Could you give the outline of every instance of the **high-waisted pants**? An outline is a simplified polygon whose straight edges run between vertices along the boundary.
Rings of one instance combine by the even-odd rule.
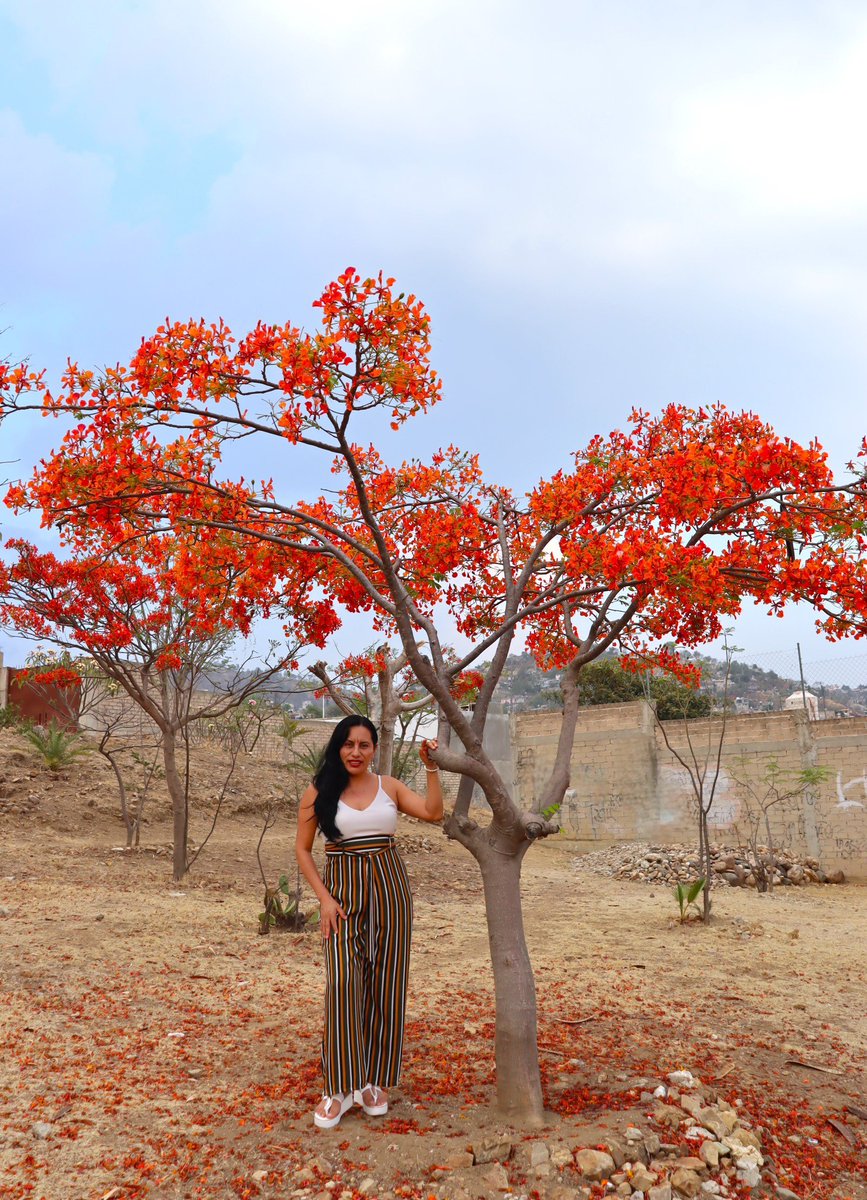
[[[362,1089],[368,1082],[386,1089],[398,1083],[401,1067],[412,916],[412,900],[406,870],[390,836],[352,838],[326,845],[325,886],[346,914],[346,920],[338,919],[338,932],[325,940],[326,991],[322,1062],[326,1094],[331,1095]]]

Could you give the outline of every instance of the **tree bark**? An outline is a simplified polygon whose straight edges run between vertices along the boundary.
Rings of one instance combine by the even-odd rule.
[[[173,880],[178,883],[183,879],[187,869],[187,819],[185,790],[177,767],[176,756],[176,742],[174,729],[166,728],[163,732],[162,745],[166,782],[172,804],[173,832]]]
[[[393,774],[394,743],[394,728],[397,717],[397,708],[396,703],[390,703],[393,697],[384,698],[378,722],[379,736],[377,751],[377,770],[379,774],[389,776]]]
[[[493,849],[485,840],[475,850],[483,878],[490,951],[495,986],[496,1008],[495,1052],[497,1085],[496,1108],[515,1124],[539,1128],[545,1123],[537,1044],[537,1015],[535,982],[524,933],[520,886],[521,864],[529,843],[525,841],[517,845],[511,855]]]

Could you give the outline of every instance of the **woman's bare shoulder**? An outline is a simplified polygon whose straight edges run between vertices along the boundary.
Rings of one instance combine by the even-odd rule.
[[[299,807],[302,809],[312,809],[318,793],[316,787],[311,783],[306,787],[299,800]]]

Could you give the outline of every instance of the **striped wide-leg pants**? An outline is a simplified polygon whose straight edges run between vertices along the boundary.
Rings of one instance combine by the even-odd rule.
[[[326,991],[322,1062],[326,1094],[331,1095],[362,1089],[368,1082],[386,1089],[398,1083],[401,1067],[412,916],[412,900],[406,870],[391,836],[353,838],[326,845],[325,885],[348,917],[339,921],[339,930],[325,941]]]

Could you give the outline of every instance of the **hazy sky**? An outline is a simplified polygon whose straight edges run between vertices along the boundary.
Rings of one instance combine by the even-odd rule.
[[[718,401],[756,411],[798,440],[818,437],[842,466],[866,433],[867,163],[862,147],[867,94],[867,11],[862,3],[627,2],[436,0],[245,0],[0,0],[0,237],[0,352],[56,372],[68,356],[90,366],[124,359],[163,317],[222,316],[237,330],[261,319],[311,324],[310,302],[346,264],[370,274],[382,268],[425,301],[432,315],[435,363],[445,379],[445,401],[385,444],[386,454],[404,457],[450,441],[479,450],[491,475],[521,489],[558,467],[595,432],[622,426],[630,407]],[[812,660],[836,653],[811,635],[811,618],[744,619],[737,641],[754,652],[787,649],[799,638]],[[4,427],[0,459],[29,463],[55,436],[49,425]],[[0,636],[10,662],[23,653]],[[867,656],[867,642],[843,650]]]

